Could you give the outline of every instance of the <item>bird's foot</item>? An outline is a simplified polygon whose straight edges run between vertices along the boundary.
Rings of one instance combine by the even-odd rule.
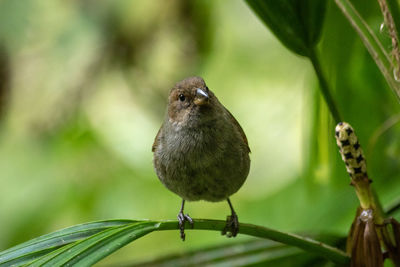
[[[226,235],[228,238],[236,236],[239,230],[239,223],[237,214],[234,212],[229,216],[227,216],[226,225],[224,229],[223,229],[221,233],[222,235]]]
[[[194,223],[192,218],[187,214],[185,214],[181,211],[178,215],[177,217],[178,219],[180,232],[180,236],[183,242],[184,240],[185,242],[185,235],[184,231],[185,227],[185,221],[188,221],[190,224],[192,228]]]

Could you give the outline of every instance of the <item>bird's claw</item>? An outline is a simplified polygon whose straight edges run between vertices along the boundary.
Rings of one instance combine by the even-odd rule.
[[[228,216],[227,215],[226,225],[224,229],[223,229],[221,233],[222,235],[226,235],[228,238],[236,236],[239,230],[239,224],[238,217],[236,213],[232,213],[232,215]]]
[[[180,232],[180,236],[183,242],[184,240],[185,242],[185,235],[184,231],[185,227],[185,221],[188,221],[193,229],[193,223],[194,225],[193,219],[187,214],[182,213],[184,212],[180,212],[177,217],[178,219]]]

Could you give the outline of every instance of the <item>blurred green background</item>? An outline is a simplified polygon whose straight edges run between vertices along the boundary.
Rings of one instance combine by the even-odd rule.
[[[163,187],[153,171],[151,145],[164,117],[168,92],[174,83],[188,76],[201,75],[219,99],[235,116],[246,132],[251,149],[251,170],[247,181],[240,191],[231,198],[241,221],[292,232],[323,233],[345,236],[351,224],[358,202],[336,148],[331,117],[319,94],[317,81],[310,63],[304,58],[296,56],[283,47],[243,1],[182,0],[160,1],[133,0],[27,1],[1,0],[0,8],[0,250],[49,232],[83,222],[116,218],[139,219],[175,219],[180,207],[180,198]],[[386,206],[400,195],[400,125],[400,105],[358,37],[333,2],[329,1],[320,48],[324,68],[342,116],[355,128],[367,157],[368,170],[382,202]],[[153,233],[120,250],[100,263],[104,265],[135,262],[221,243],[247,239],[243,235],[231,241],[214,232],[188,231],[186,242],[181,242],[177,231]],[[185,209],[194,218],[224,219],[230,211],[226,203],[195,202],[187,204]],[[388,33],[378,31],[382,20],[377,2],[365,5],[359,0],[355,5],[388,49],[391,45]]]

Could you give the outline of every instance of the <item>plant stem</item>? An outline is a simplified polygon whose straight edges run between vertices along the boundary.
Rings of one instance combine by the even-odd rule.
[[[397,39],[399,42],[400,38],[400,15],[399,4],[397,0],[386,0],[387,5],[392,17],[394,25],[396,30]]]
[[[338,264],[348,264],[350,260],[348,256],[343,251],[320,242],[309,238],[299,236],[294,234],[286,233],[271,229],[266,227],[241,223],[239,229],[239,233],[243,234],[272,240],[292,246],[297,247],[309,252],[315,253]],[[202,230],[209,230],[222,231],[227,223],[221,220],[217,220],[195,219],[194,222],[193,229]],[[160,221],[156,230],[174,230],[179,229],[177,221]],[[186,230],[190,230],[190,224],[186,223]]]
[[[390,87],[398,97],[398,100],[400,100],[400,83],[396,82],[393,75],[393,65],[390,58],[381,44],[378,39],[350,2],[349,0],[335,0],[336,5],[338,6],[345,16],[349,21],[352,27],[356,30],[365,46],[376,63],[381,72],[385,78]]]
[[[388,28],[392,41],[392,56],[395,62],[395,68],[393,72],[398,81],[400,78],[400,59],[399,40],[400,18],[399,5],[397,0],[378,0],[384,17],[385,22]]]
[[[336,123],[338,123],[342,121],[342,119],[340,115],[336,105],[331,94],[329,86],[321,67],[318,57],[316,53],[315,48],[313,48],[309,54],[310,55],[308,55],[311,61],[318,78],[320,86],[321,92],[328,107]]]

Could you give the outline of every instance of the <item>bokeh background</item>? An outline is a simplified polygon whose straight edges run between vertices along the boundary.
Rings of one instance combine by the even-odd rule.
[[[138,219],[175,219],[180,207],[180,198],[163,187],[153,172],[151,146],[164,117],[169,89],[178,81],[188,76],[201,75],[220,100],[235,116],[246,132],[251,149],[251,170],[246,183],[232,200],[241,221],[258,224],[285,231],[308,233],[327,233],[345,237],[351,224],[358,202],[335,146],[333,121],[320,95],[313,70],[308,60],[290,53],[268,30],[243,1],[182,0],[158,1],[137,0],[27,1],[1,0],[0,8],[0,250],[49,232],[83,222],[115,218]],[[329,1],[320,48],[324,68],[342,116],[356,129],[367,157],[368,170],[383,204],[387,206],[400,195],[400,138],[400,107],[398,99],[390,90],[358,37],[332,1]],[[133,263],[207,246],[247,239],[241,236],[231,241],[214,232],[188,230],[186,243],[181,242],[177,231],[153,233],[136,241],[99,263],[105,265]],[[226,203],[187,203],[186,210],[193,218],[225,219],[230,210]],[[359,0],[353,2],[389,51],[390,41],[388,34],[379,30],[382,19],[377,2],[365,5]]]

